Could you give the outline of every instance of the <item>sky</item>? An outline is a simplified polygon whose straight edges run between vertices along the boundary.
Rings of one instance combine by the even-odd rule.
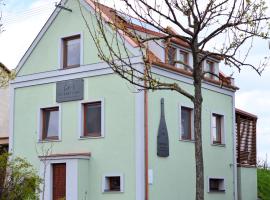
[[[55,2],[59,2],[59,0],[4,0],[5,5],[0,5],[0,10],[2,10],[2,21],[4,25],[4,30],[0,35],[0,62],[4,63],[9,69],[14,69],[23,55],[31,44],[34,39],[52,12],[55,7]],[[257,142],[258,158],[265,159],[266,155],[270,156],[270,125],[267,123],[270,123],[270,66],[267,67],[260,77],[253,71],[249,69],[243,69],[240,74],[236,69],[229,69],[226,67],[222,66],[222,70],[229,75],[232,73],[236,83],[240,90],[236,92],[236,107],[254,114],[258,116],[257,133]],[[259,62],[262,57],[266,54],[270,54],[267,41],[256,41],[256,45],[253,49],[248,59],[255,63]]]

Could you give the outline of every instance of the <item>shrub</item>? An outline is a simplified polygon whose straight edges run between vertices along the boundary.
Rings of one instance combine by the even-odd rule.
[[[1,172],[0,179],[0,200],[34,200],[38,198],[40,191],[39,187],[41,183],[41,179],[33,168],[31,164],[30,164],[25,160],[19,157],[13,158],[10,157],[10,154],[6,153],[0,155],[0,174]]]

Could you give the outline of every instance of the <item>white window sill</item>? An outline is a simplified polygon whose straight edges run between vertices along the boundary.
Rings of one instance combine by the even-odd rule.
[[[99,136],[95,137],[91,136],[81,136],[80,138],[79,136],[79,140],[83,140],[96,139],[101,139],[105,137],[103,136]]]
[[[61,139],[54,139],[48,140],[50,139],[46,140],[39,140],[38,143],[44,143],[57,142],[61,142]]]
[[[184,142],[195,143],[195,140],[194,139],[190,140],[186,139],[181,139],[180,137],[179,141]]]
[[[227,191],[223,190],[218,190],[214,191],[210,191],[207,193],[225,193]]]
[[[216,144],[212,143],[211,145],[213,146],[222,147],[226,147],[226,145],[224,144]]]
[[[103,194],[111,194],[115,193],[120,194],[118,193],[123,193],[123,191],[103,191]]]

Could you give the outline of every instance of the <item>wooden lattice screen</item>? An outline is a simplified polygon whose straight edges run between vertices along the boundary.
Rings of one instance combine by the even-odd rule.
[[[256,166],[256,158],[257,160],[256,153],[256,130],[257,116],[251,114],[238,109],[236,109],[236,138],[237,144],[236,148],[237,152],[237,162],[238,166]]]

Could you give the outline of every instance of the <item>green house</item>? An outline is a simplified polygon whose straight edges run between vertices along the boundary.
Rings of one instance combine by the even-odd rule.
[[[62,0],[61,5],[56,8],[19,63],[17,69],[17,77],[11,84],[11,119],[9,149],[14,155],[26,158],[39,172],[44,181],[41,197],[47,200],[54,200],[63,198],[70,200],[144,200],[146,195],[150,200],[190,200],[195,199],[195,170],[193,120],[193,104],[184,96],[172,91],[143,91],[121,78],[104,62],[99,58],[97,49],[80,12],[96,27],[95,6],[90,0]],[[205,200],[232,200],[241,199],[238,188],[245,192],[246,197],[242,200],[255,200],[257,195],[256,184],[256,169],[242,167],[237,171],[237,160],[235,122],[235,87],[232,80],[224,76],[219,70],[219,58],[211,57],[204,63],[205,70],[211,70],[216,76],[207,76],[202,85],[203,98],[202,123],[202,134],[205,178]],[[161,45],[149,44],[153,61],[152,73],[164,80],[178,83],[188,91],[193,92],[193,82],[190,69],[170,63],[172,56],[167,52],[174,52],[173,57],[181,58],[185,62],[192,62],[190,50],[176,40],[168,48],[163,41]],[[165,144],[166,157],[157,156],[158,131],[160,120],[162,98],[164,102],[164,115],[167,128],[169,144]],[[127,51],[133,64],[143,71],[144,63],[138,47],[129,36],[125,37]],[[102,16],[108,20],[112,16],[113,10],[102,5]],[[136,31],[145,34],[147,30],[137,26]],[[218,76],[227,80],[221,88]],[[246,185],[240,185],[241,181]]]

